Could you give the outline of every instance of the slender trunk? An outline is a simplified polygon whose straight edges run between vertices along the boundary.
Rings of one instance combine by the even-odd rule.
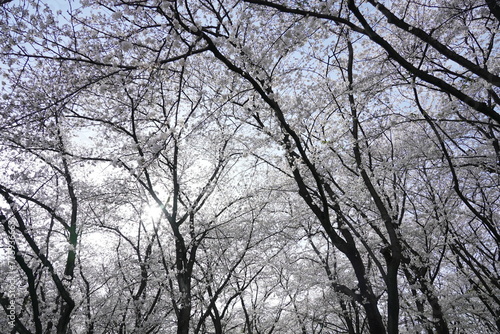
[[[387,276],[387,284],[388,304],[387,308],[388,316],[388,322],[387,326],[388,334],[397,334],[399,331],[399,314],[400,310],[399,295],[397,277],[400,261],[393,258],[388,265]]]
[[[223,334],[223,329],[220,315],[218,309],[215,307],[213,307],[213,312],[210,313],[212,320],[214,326],[215,334]]]
[[[190,277],[184,273],[178,275],[179,291],[181,295],[177,315],[177,324],[178,322],[177,334],[188,334],[190,326],[191,306],[191,291]]]
[[[178,318],[178,323],[177,334],[189,334],[190,316],[191,310],[191,306],[189,305],[181,305],[183,306],[179,309]]]
[[[180,296],[178,304],[177,317],[177,334],[188,334],[190,326],[191,304],[191,271],[192,267],[188,264],[187,255],[187,251],[184,240],[178,231],[176,231],[177,236],[176,245],[177,280]]]
[[[358,282],[358,287],[360,288],[361,298],[362,298],[361,303],[365,311],[367,319],[369,326],[369,330],[371,334],[383,334],[387,333],[385,326],[383,322],[382,317],[378,308],[377,300],[370,287],[368,282],[365,277],[365,269],[362,263],[361,259],[357,253],[354,259],[347,255],[355,271]]]

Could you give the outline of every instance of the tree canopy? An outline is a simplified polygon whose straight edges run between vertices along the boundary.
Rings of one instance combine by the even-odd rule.
[[[304,333],[392,334],[401,333],[498,333],[500,329],[500,65],[499,50],[500,8],[497,1],[271,0],[82,0],[78,1],[0,0],[0,170],[0,306],[0,327],[7,333],[37,334]]]

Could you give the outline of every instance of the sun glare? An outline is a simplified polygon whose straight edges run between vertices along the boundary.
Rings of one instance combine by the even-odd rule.
[[[155,203],[153,203],[146,206],[144,211],[146,219],[148,220],[152,220],[156,221],[157,220],[161,217],[162,213],[162,209]]]

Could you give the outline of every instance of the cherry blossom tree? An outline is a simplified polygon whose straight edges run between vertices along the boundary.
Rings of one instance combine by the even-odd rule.
[[[29,286],[24,297],[15,301],[21,312],[12,331],[41,333],[56,328],[57,332],[110,333],[300,332],[305,333],[494,332],[500,330],[498,201],[500,153],[499,133],[498,9],[494,1],[389,2],[385,1],[274,1],[246,0],[152,1],[72,1],[59,12],[40,1],[2,2],[1,41],[3,80],[1,139],[4,173],[0,180],[4,245],[15,237],[15,276]],[[11,301],[2,289],[1,301],[6,315]],[[92,260],[102,246],[102,260]],[[97,234],[107,241],[99,245]]]

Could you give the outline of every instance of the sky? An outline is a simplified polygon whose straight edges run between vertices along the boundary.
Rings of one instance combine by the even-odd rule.
[[[52,1],[47,1],[47,2],[49,5],[50,6],[56,10],[61,10],[63,11],[69,8],[68,0],[50,0]],[[80,2],[78,1],[74,1],[70,0],[70,1],[75,2]]]

